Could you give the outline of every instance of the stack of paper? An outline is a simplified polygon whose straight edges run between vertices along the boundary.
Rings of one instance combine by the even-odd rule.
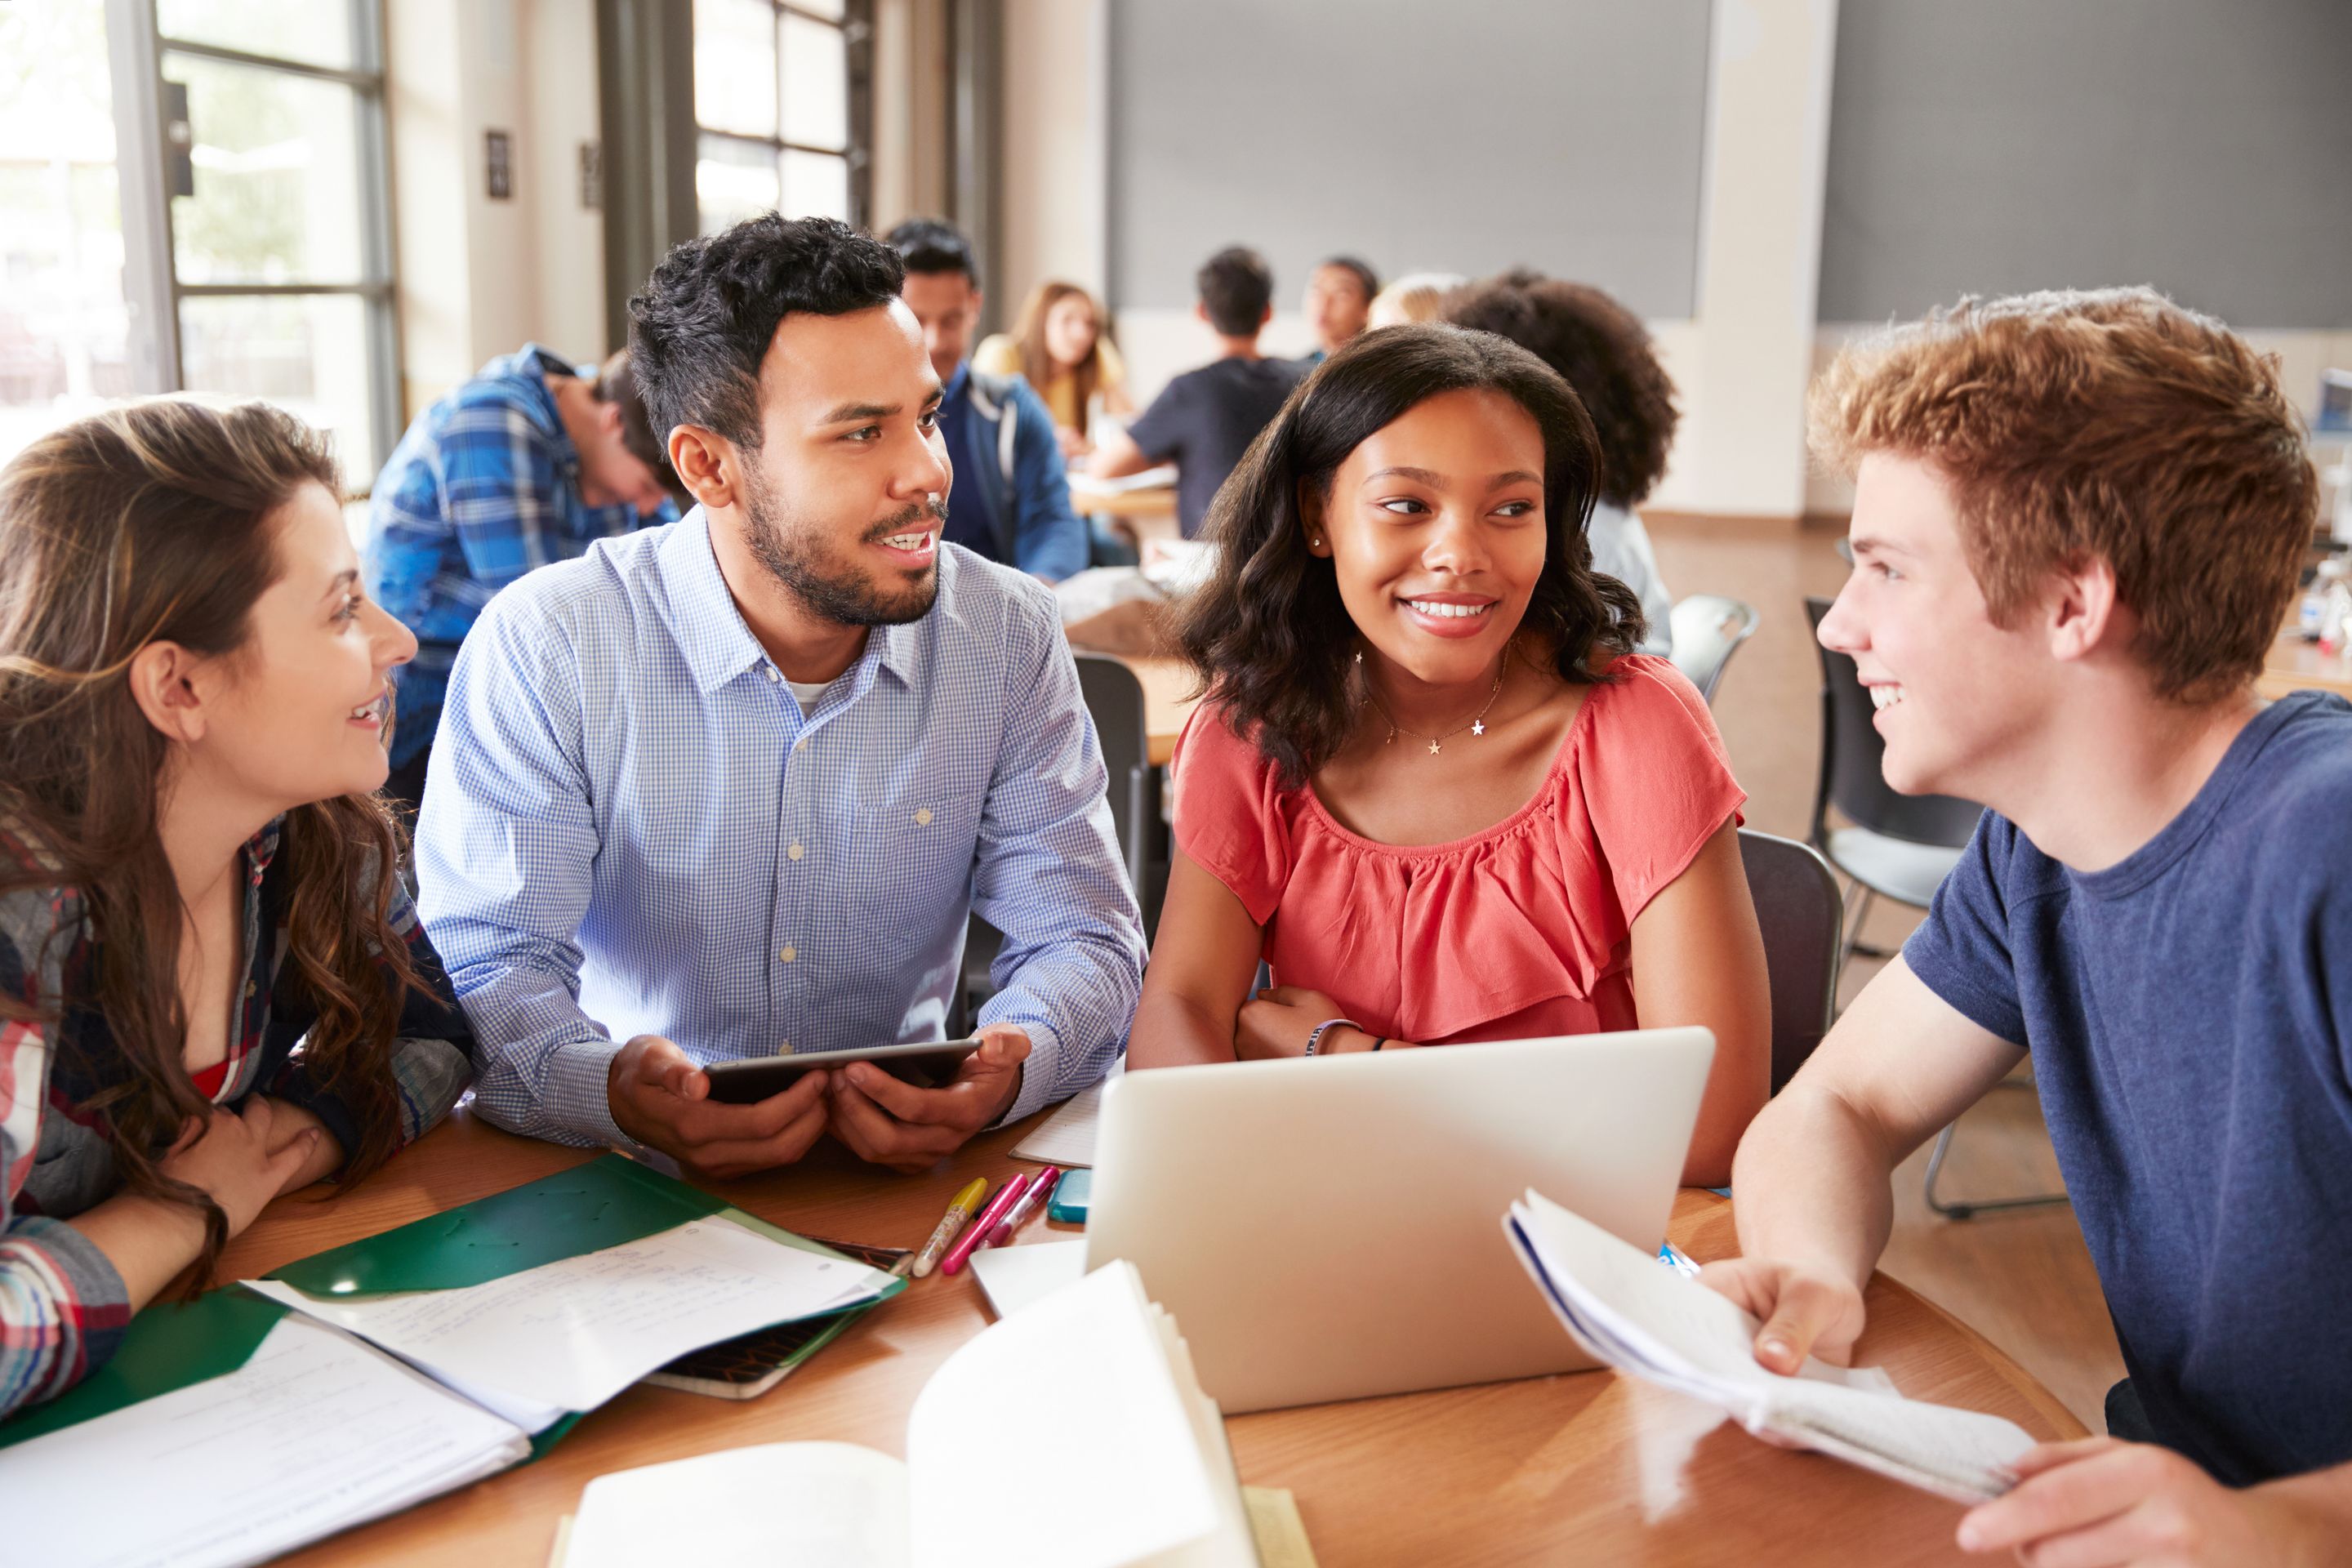
[[[1123,1070],[1123,1062],[1113,1069],[1110,1077],[1092,1086],[1062,1105],[1012,1151],[1014,1158],[1068,1168],[1089,1168],[1094,1164],[1097,1131],[1102,1100],[1108,1083]]]
[[[292,1315],[280,1321],[240,1370],[18,1444],[0,1462],[0,1518],[5,1518],[10,1562],[174,1565],[178,1568],[226,1568],[264,1561],[335,1531],[392,1513],[520,1462],[530,1450],[525,1433],[331,1327]],[[124,1507],[126,1485],[135,1489],[135,1506]]]
[[[1834,1368],[1811,1360],[1796,1377],[1774,1373],[1757,1364],[1751,1349],[1759,1323],[1730,1300],[1530,1190],[1504,1219],[1506,1233],[1570,1334],[1593,1356],[1618,1370],[1723,1408],[1753,1432],[1815,1449],[1956,1500],[1974,1503],[2000,1495],[2014,1483],[2007,1468],[2034,1442],[2021,1428],[1998,1416],[1903,1398],[1881,1372]]]
[[[1216,1405],[1200,1392],[1175,1322],[1148,1299],[1131,1264],[1113,1263],[983,1332],[948,1357],[919,1396],[908,1420],[906,1462],[837,1442],[768,1445],[607,1475],[587,1487],[565,1551],[564,1568],[641,1568],[649,1562],[691,1562],[702,1568],[753,1568],[779,1563],[820,1563],[849,1568],[1256,1568],[1259,1559]],[[1021,1434],[1016,1479],[1000,1460],[1013,1428]]]
[[[619,1246],[557,1261],[462,1289],[404,1292],[346,1301],[312,1296],[278,1279],[246,1281],[247,1287],[299,1311],[359,1335],[533,1432],[568,1413],[593,1409],[682,1352],[771,1325],[856,1304],[888,1284],[887,1277],[849,1258],[782,1246],[723,1216],[710,1215]]]

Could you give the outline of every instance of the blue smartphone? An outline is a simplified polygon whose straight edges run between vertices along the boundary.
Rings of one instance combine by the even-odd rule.
[[[1090,1169],[1073,1169],[1064,1173],[1059,1179],[1048,1205],[1047,1213],[1050,1222],[1082,1225],[1087,1222],[1092,1174]]]

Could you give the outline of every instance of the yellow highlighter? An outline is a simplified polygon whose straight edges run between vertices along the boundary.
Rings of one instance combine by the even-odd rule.
[[[938,1265],[942,1256],[962,1228],[978,1210],[989,1189],[985,1179],[975,1178],[957,1194],[929,1239],[913,1260],[911,1271],[916,1278],[927,1277]]]

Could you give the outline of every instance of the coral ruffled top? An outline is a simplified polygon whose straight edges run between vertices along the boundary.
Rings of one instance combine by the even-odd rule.
[[[1264,953],[1276,982],[1325,992],[1342,1013],[1376,1034],[1426,1045],[1608,1031],[1636,1026],[1630,964],[1632,922],[1745,801],[1703,697],[1665,659],[1633,654],[1614,661],[1613,680],[1591,687],[1542,784],[1527,805],[1488,830],[1452,843],[1410,847],[1376,843],[1340,826],[1310,787],[1279,788],[1274,764],[1233,730],[1221,706],[1203,702],[1188,720],[1174,759],[1174,836],[1182,851],[1230,888],[1265,931]]]

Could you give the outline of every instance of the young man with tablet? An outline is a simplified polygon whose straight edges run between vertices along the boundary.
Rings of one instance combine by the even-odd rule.
[[[632,303],[632,362],[677,474],[700,504],[677,525],[613,540],[511,585],[487,607],[454,668],[417,839],[422,911],[480,1040],[477,1105],[497,1125],[567,1142],[643,1142],[713,1178],[791,1163],[827,1130],[866,1160],[925,1169],[979,1131],[1093,1084],[1115,1058],[1138,999],[1144,939],[1114,839],[1101,756],[1049,589],[940,540],[951,473],[936,420],[942,395],[892,249],[831,220],[767,216],[673,249]],[[937,1088],[904,1082],[874,1061],[813,1072],[751,1104],[726,1103],[703,1068],[740,1058],[936,1040],[945,1034],[972,911],[1005,933],[976,1049]]]
[[[2290,605],[2315,515],[2315,476],[2275,364],[2223,328],[2143,289],[1973,301],[1849,350],[1813,395],[1816,450],[1856,477],[1853,575],[1820,632],[1873,689],[1890,785],[1983,800],[1990,810],[1919,931],[1847,1011],[1804,1070],[1752,1123],[1734,1166],[1742,1258],[1709,1267],[1702,1278],[1762,1320],[1758,1360],[1788,1372],[1808,1352],[1843,1360],[1864,1325],[1863,1286],[1888,1236],[1893,1168],[2031,1054],[2045,1116],[2131,1374],[2109,1397],[2110,1437],[2033,1449],[2013,1490],[1960,1520],[1958,1544],[2040,1564],[2339,1562],[2352,1538],[2352,706],[2314,692],[2264,704],[2252,684]]]

